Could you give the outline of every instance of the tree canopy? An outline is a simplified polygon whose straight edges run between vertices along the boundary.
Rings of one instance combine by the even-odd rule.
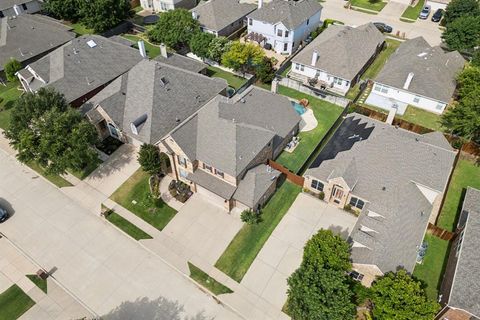
[[[43,10],[49,14],[59,19],[67,20],[73,22],[77,22],[81,16],[79,8],[82,0],[46,0],[43,6]]]
[[[155,146],[150,144],[142,144],[142,145],[139,151],[138,157],[138,161],[144,171],[152,175],[160,173],[162,168],[162,161],[160,155],[159,149]]]
[[[148,33],[149,40],[158,43],[163,43],[172,48],[177,49],[187,46],[192,36],[200,31],[200,29],[198,21],[194,19],[189,11],[185,9],[176,9],[174,10],[168,11],[161,14],[159,19],[153,28]]]
[[[274,78],[275,78],[275,70],[273,67],[271,59],[267,57],[264,57],[262,61],[257,67],[255,70],[257,78],[262,82],[265,83],[271,83]]]
[[[208,49],[208,58],[214,61],[219,62],[220,62],[222,57],[225,52],[229,50],[231,43],[232,42],[225,37],[215,37],[210,43]]]
[[[18,151],[17,158],[24,163],[35,161],[45,168],[47,173],[62,174],[68,169],[81,170],[86,166],[99,158],[93,147],[98,138],[95,128],[83,118],[78,111],[69,107],[63,95],[51,89],[42,88],[36,94],[28,93],[18,99],[12,111],[9,128],[4,132],[13,148]]]
[[[231,68],[236,71],[240,71],[244,73],[253,70],[255,66],[261,64],[265,55],[264,51],[259,46],[249,43],[241,43],[238,41],[234,41],[231,45],[229,49],[223,54],[222,59],[222,64],[227,67]]]
[[[476,47],[480,45],[480,15],[476,16],[466,16],[460,17],[456,19],[452,22],[447,24],[446,29],[443,34],[442,37],[450,49],[455,50],[471,49]]]
[[[478,0],[453,0],[448,3],[445,11],[444,18],[446,24],[450,23],[459,18],[465,16],[476,16],[480,15],[480,4]]]
[[[4,70],[6,77],[8,81],[13,82],[17,80],[16,73],[18,71],[22,68],[22,66],[20,62],[18,60],[14,59],[10,59],[4,66]]]
[[[196,32],[191,38],[189,42],[189,46],[192,52],[199,57],[204,59],[209,57],[209,48],[210,44],[215,37],[215,36],[209,33],[200,32]]]
[[[90,0],[90,1],[82,3],[81,10],[81,21],[86,27],[90,28],[99,33],[104,32],[116,26],[126,19],[130,17],[131,7],[129,0]]]
[[[376,319],[389,320],[408,320],[412,319],[421,320],[432,320],[439,308],[438,303],[428,299],[420,281],[413,279],[405,270],[401,269],[395,273],[389,272],[374,282],[371,289],[373,305],[373,314]]]

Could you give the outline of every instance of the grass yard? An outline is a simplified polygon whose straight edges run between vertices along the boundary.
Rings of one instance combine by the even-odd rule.
[[[441,118],[440,115],[421,109],[412,106],[408,106],[406,111],[403,115],[398,117],[406,121],[428,128],[438,131],[442,131],[442,127],[440,122]]]
[[[258,81],[253,84],[256,86],[262,88],[269,91],[271,90],[271,83],[265,83]]]
[[[215,266],[236,281],[240,282],[246,273],[256,257],[271,234],[288,210],[298,195],[301,191],[301,187],[285,181],[268,202],[262,211],[262,217],[263,221],[258,224],[253,225],[245,224],[236,235],[216,263]]]
[[[282,86],[278,86],[278,93],[299,100],[306,97],[310,102],[309,107],[311,107],[318,122],[318,126],[313,130],[299,133],[300,143],[292,153],[282,152],[276,161],[297,174],[301,169],[322,139],[338,118],[342,112],[342,108],[333,104],[305,94],[290,88]]]
[[[18,286],[14,284],[4,292],[0,294],[0,320],[13,320],[17,319],[32,307],[35,303],[30,297],[21,290]]]
[[[413,20],[417,20],[418,17],[424,5],[424,0],[419,0],[417,4],[414,6],[408,6],[404,12],[403,13],[401,17],[404,18]]]
[[[139,48],[137,42],[141,40],[145,41],[144,42],[146,51],[148,56],[152,59],[160,55],[160,46],[151,44],[145,39],[139,36],[130,34],[125,34],[121,36],[129,40],[133,43],[135,48]]]
[[[89,29],[79,22],[78,23],[74,23],[70,25],[75,33],[80,36],[82,35],[93,34],[94,32],[94,30],[93,29]]]
[[[84,179],[92,173],[102,162],[100,159],[97,159],[97,161],[88,165],[82,170],[72,170],[74,169],[68,170],[72,175],[73,175],[79,179],[82,180]]]
[[[384,7],[388,3],[380,0],[372,0],[374,1],[368,0],[350,0],[351,5],[357,7],[359,7],[365,9],[380,12]]]
[[[7,129],[9,125],[11,112],[15,101],[19,98],[22,92],[16,88],[21,84],[18,82],[7,82],[6,86],[0,85],[0,128]]]
[[[424,241],[428,243],[428,248],[422,264],[417,264],[412,275],[425,282],[427,296],[431,299],[436,301],[438,296],[438,291],[442,282],[442,278],[447,261],[447,255],[449,251],[449,241],[443,240],[430,234],[426,234],[424,240]]]
[[[33,283],[45,293],[47,293],[47,281],[46,279],[42,279],[36,275],[34,274],[32,275],[26,275],[26,277],[30,279]]]
[[[469,160],[459,159],[453,173],[453,175],[447,191],[446,198],[437,222],[437,225],[442,228],[452,231],[456,228],[457,221],[463,202],[464,196],[467,186],[480,189],[480,166],[476,165],[474,162]]]
[[[192,263],[188,262],[190,273],[190,278],[191,278],[209,290],[216,295],[224,294],[233,292],[231,289],[225,286],[211,277],[206,273],[194,265]]]
[[[213,77],[222,78],[226,80],[230,86],[234,87],[237,90],[244,85],[247,81],[248,80],[244,78],[218,68],[212,66],[208,66],[207,71],[208,76]]]
[[[26,165],[51,182],[59,188],[72,186],[72,184],[60,176],[59,175],[51,174],[46,174],[45,169],[35,162],[28,162],[30,163],[26,163]]]
[[[141,169],[139,169],[118,189],[115,192],[111,197],[111,199],[118,203],[145,221],[161,231],[175,215],[177,211],[170,207],[160,199],[154,199],[151,194],[148,180],[150,176]]]
[[[106,219],[110,222],[129,235],[137,241],[143,239],[152,239],[152,237],[148,234],[130,222],[119,215],[115,212],[111,210],[107,216]]]
[[[363,79],[374,79],[378,75],[388,59],[395,51],[399,46],[401,42],[396,40],[390,39],[386,39],[386,45],[382,51],[378,55],[373,62],[367,69],[361,77]]]

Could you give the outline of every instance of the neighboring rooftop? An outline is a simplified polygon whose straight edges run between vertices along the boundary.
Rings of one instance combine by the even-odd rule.
[[[456,83],[455,79],[458,73],[463,69],[465,62],[464,58],[456,51],[450,52],[446,52],[439,46],[431,47],[422,36],[406,41],[399,46],[399,48],[391,56],[375,80],[377,82],[400,89],[404,89],[422,96],[435,99],[439,101],[448,103],[452,97],[456,87]],[[407,78],[412,78],[408,82]]]
[[[52,87],[64,94],[68,102],[74,101],[115,79],[126,72],[142,59],[139,51],[104,37],[96,35],[87,35],[76,38],[37,61],[28,66],[37,74],[32,74],[27,78],[30,88],[35,91],[42,87]]]
[[[241,181],[233,196],[233,198],[248,206],[252,208],[263,199],[262,198],[270,187],[276,180],[281,174],[279,171],[273,169],[266,165],[262,164],[249,170],[248,170],[245,176]]]
[[[338,25],[331,25],[326,29],[301,51],[298,55],[293,58],[293,61],[311,67],[313,55],[315,51],[319,54],[314,67],[336,76],[351,81],[360,72],[382,44],[384,43],[385,39],[381,32],[371,23],[369,23],[356,28]]]
[[[254,4],[248,3],[240,3],[239,0],[211,0],[207,1],[203,1],[196,7],[190,10],[195,13],[201,26],[212,31],[218,31],[222,30],[253,11],[258,7]]]
[[[477,271],[480,270],[480,262],[478,254],[478,246],[480,242],[480,190],[468,187],[463,204],[462,215],[466,215],[466,221],[463,233],[463,238],[457,262],[455,273],[448,304],[451,307],[464,310],[480,319],[480,273]]]
[[[154,59],[160,62],[174,66],[179,68],[197,73],[201,72],[207,68],[206,64],[200,61],[172,52],[167,52],[166,57],[161,54]]]
[[[71,32],[71,28],[66,26],[55,20],[41,15],[32,15],[26,14],[11,18],[0,18],[0,71],[2,71],[5,64],[12,58],[22,62],[26,61],[40,55],[44,54],[65,43],[75,38],[75,34]],[[0,1],[3,5],[4,1]]]
[[[271,2],[262,4],[264,5],[246,17],[271,24],[283,23],[289,30],[292,30],[303,23],[322,9],[322,7],[317,0],[301,0],[297,1],[289,0],[272,0]]]
[[[212,78],[152,60],[142,60],[127,73],[115,80],[82,107],[83,111],[90,110],[89,117],[95,112],[94,109],[98,104],[124,133],[143,142],[154,144],[158,142],[173,129],[191,116],[210,100],[223,91],[228,86],[224,79]],[[131,123],[146,115],[136,133],[131,131]]]
[[[222,97],[218,97],[210,102],[191,119],[172,133],[172,137],[191,160],[198,159],[232,176],[236,177],[242,174],[251,162],[273,138],[274,148],[300,123],[300,118],[287,98],[258,88],[252,87],[242,95],[233,100]]]
[[[351,194],[367,201],[351,234],[353,242],[352,257],[353,263],[377,265],[382,272],[395,271],[400,265],[410,272],[414,269],[418,245],[421,243],[436,196],[444,192],[454,161],[456,153],[450,146],[441,133],[416,134],[355,113],[347,116],[316,160],[305,174],[326,182],[331,178],[342,177],[351,190]]]
[[[25,3],[31,2],[33,0],[1,0],[0,3],[0,10],[5,10],[11,8],[15,5],[21,5]]]

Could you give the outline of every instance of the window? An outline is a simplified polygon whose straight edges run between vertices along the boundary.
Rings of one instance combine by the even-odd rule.
[[[185,157],[178,155],[177,158],[179,164],[185,167],[187,166],[187,161]]]
[[[168,5],[167,4],[162,2],[160,5],[161,5],[161,10],[166,11],[168,10]]]
[[[343,84],[343,80],[339,78],[335,77],[334,76],[334,81],[333,79],[334,84],[341,85]]]
[[[323,191],[324,186],[323,183],[317,180],[312,180],[311,185],[312,188],[317,190],[319,191]]]
[[[108,123],[108,128],[111,136],[114,137],[118,139],[119,137],[119,133],[117,128],[112,123]]]
[[[388,87],[378,84],[376,84],[374,88],[374,90],[380,92],[384,93],[388,93]]]
[[[439,103],[438,105],[437,103],[436,109],[438,110],[442,110],[444,106],[444,105]]]
[[[212,167],[204,163],[203,164],[203,169],[210,172],[214,172],[213,171]]]
[[[182,178],[187,178],[188,174],[188,172],[182,169],[179,169],[179,173]]]
[[[217,169],[215,169],[215,174],[221,177],[222,178],[224,178],[224,172],[221,171]]]
[[[287,29],[285,32],[285,37],[287,38],[289,36],[289,32]]]
[[[27,11],[26,10],[28,9],[26,4],[24,2],[22,5],[23,10]]]
[[[253,25],[253,21],[250,17],[248,20],[248,23],[251,27]]]
[[[458,241],[456,245],[456,256],[457,258],[460,251],[462,245],[464,234],[464,230],[462,230],[459,237]]]
[[[307,25],[309,25],[309,19],[307,19],[306,24]]]
[[[299,70],[299,66],[301,66],[299,64],[295,64],[295,70]]]
[[[278,29],[277,32],[277,36],[282,37],[283,35],[283,31],[280,29]]]
[[[304,71],[304,65],[300,65],[300,70],[303,71]]]
[[[285,43],[284,46],[283,51],[287,51],[288,49],[288,43]]]
[[[364,201],[359,199],[355,197],[351,197],[350,202],[349,204],[353,207],[355,207],[361,210],[364,206]]]
[[[414,103],[418,103],[420,101],[420,97],[416,96],[415,96],[413,100]]]

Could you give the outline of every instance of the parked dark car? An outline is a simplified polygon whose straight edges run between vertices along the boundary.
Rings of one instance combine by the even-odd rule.
[[[429,5],[425,5],[419,15],[420,20],[421,19],[425,19],[424,20],[428,18],[429,14],[430,14],[431,8]]]
[[[6,209],[2,207],[0,207],[0,223],[1,223],[5,221],[9,218],[9,215]]]
[[[431,19],[434,22],[438,22],[442,19],[444,12],[444,10],[442,9],[437,9],[433,15]]]
[[[391,33],[393,29],[392,28],[392,27],[384,23],[380,22],[374,22],[373,24],[375,25],[380,32],[385,33]]]

